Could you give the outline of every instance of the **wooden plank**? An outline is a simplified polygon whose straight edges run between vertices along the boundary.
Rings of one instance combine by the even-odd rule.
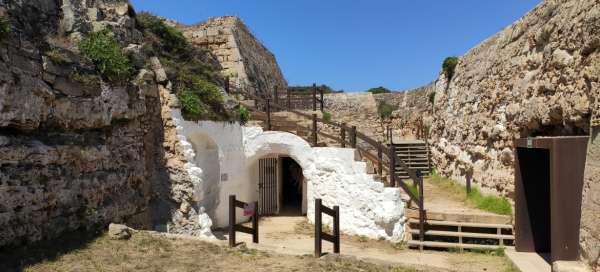
[[[334,243],[335,243],[336,239],[335,236],[331,235],[327,233],[321,233],[321,239],[324,240]]]
[[[421,246],[433,248],[461,248],[461,247],[465,249],[481,249],[494,250],[500,248],[508,248],[506,247],[502,247],[498,245],[491,245],[469,244],[463,244],[444,242],[440,242],[426,241],[422,242],[414,240],[408,242],[409,247],[410,246]]]
[[[514,240],[514,235],[491,234],[489,233],[476,233],[470,232],[442,231],[429,230],[425,231],[425,235],[434,236],[457,237],[475,238],[488,239],[497,239]],[[412,234],[419,234],[419,230],[415,229],[411,229],[410,232]],[[463,228],[460,225],[459,228]]]
[[[235,229],[236,231],[245,233],[250,234],[254,234],[254,230],[252,228],[241,225],[235,225]]]
[[[335,216],[335,211],[332,209],[328,207],[324,206],[321,207],[321,212],[326,214],[332,216],[332,217]]]
[[[455,226],[481,228],[490,228],[497,229],[495,228],[509,229],[513,229],[513,225],[503,224],[495,224],[477,223],[463,222],[443,221],[439,221],[429,220],[425,223],[428,225],[441,226]],[[409,219],[409,223],[414,224],[419,224],[419,221],[413,218]]]

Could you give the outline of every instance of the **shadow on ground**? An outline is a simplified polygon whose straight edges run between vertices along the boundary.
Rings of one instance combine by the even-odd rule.
[[[10,247],[0,247],[0,271],[5,272],[17,272],[22,271],[27,267],[45,261],[52,261],[57,260],[61,256],[85,248],[97,238],[103,234],[102,230],[77,230],[54,239],[35,243],[24,246]]]

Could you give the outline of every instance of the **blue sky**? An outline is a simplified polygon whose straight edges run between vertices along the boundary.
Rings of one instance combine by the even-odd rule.
[[[461,55],[480,42],[508,26],[538,4],[541,0],[425,0],[414,1],[400,0],[213,0],[131,0],[137,11],[147,11],[188,24],[204,21],[209,17],[228,15],[239,15],[255,34],[276,56],[283,72],[290,85],[323,84],[347,91],[359,91],[378,86],[384,86],[393,90],[402,90],[421,86],[432,81],[437,77],[443,60],[446,56]]]

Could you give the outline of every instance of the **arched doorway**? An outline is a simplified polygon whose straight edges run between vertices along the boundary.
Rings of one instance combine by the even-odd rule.
[[[300,164],[290,157],[285,155],[270,155],[259,160],[257,165],[258,179],[258,189],[259,213],[264,216],[275,215],[298,216],[302,215],[306,213],[306,183]]]

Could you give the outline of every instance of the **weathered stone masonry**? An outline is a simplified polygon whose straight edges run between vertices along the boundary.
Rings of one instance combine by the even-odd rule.
[[[191,26],[187,26],[177,25],[190,41],[196,46],[209,49],[212,53],[218,57],[220,63],[223,68],[223,74],[231,77],[231,82],[240,85],[248,85],[255,86],[258,93],[267,94],[272,94],[276,88],[279,92],[283,93],[287,87],[287,83],[278,65],[274,55],[255,37],[244,23],[238,17],[232,16],[219,17],[212,18],[203,23]]]

